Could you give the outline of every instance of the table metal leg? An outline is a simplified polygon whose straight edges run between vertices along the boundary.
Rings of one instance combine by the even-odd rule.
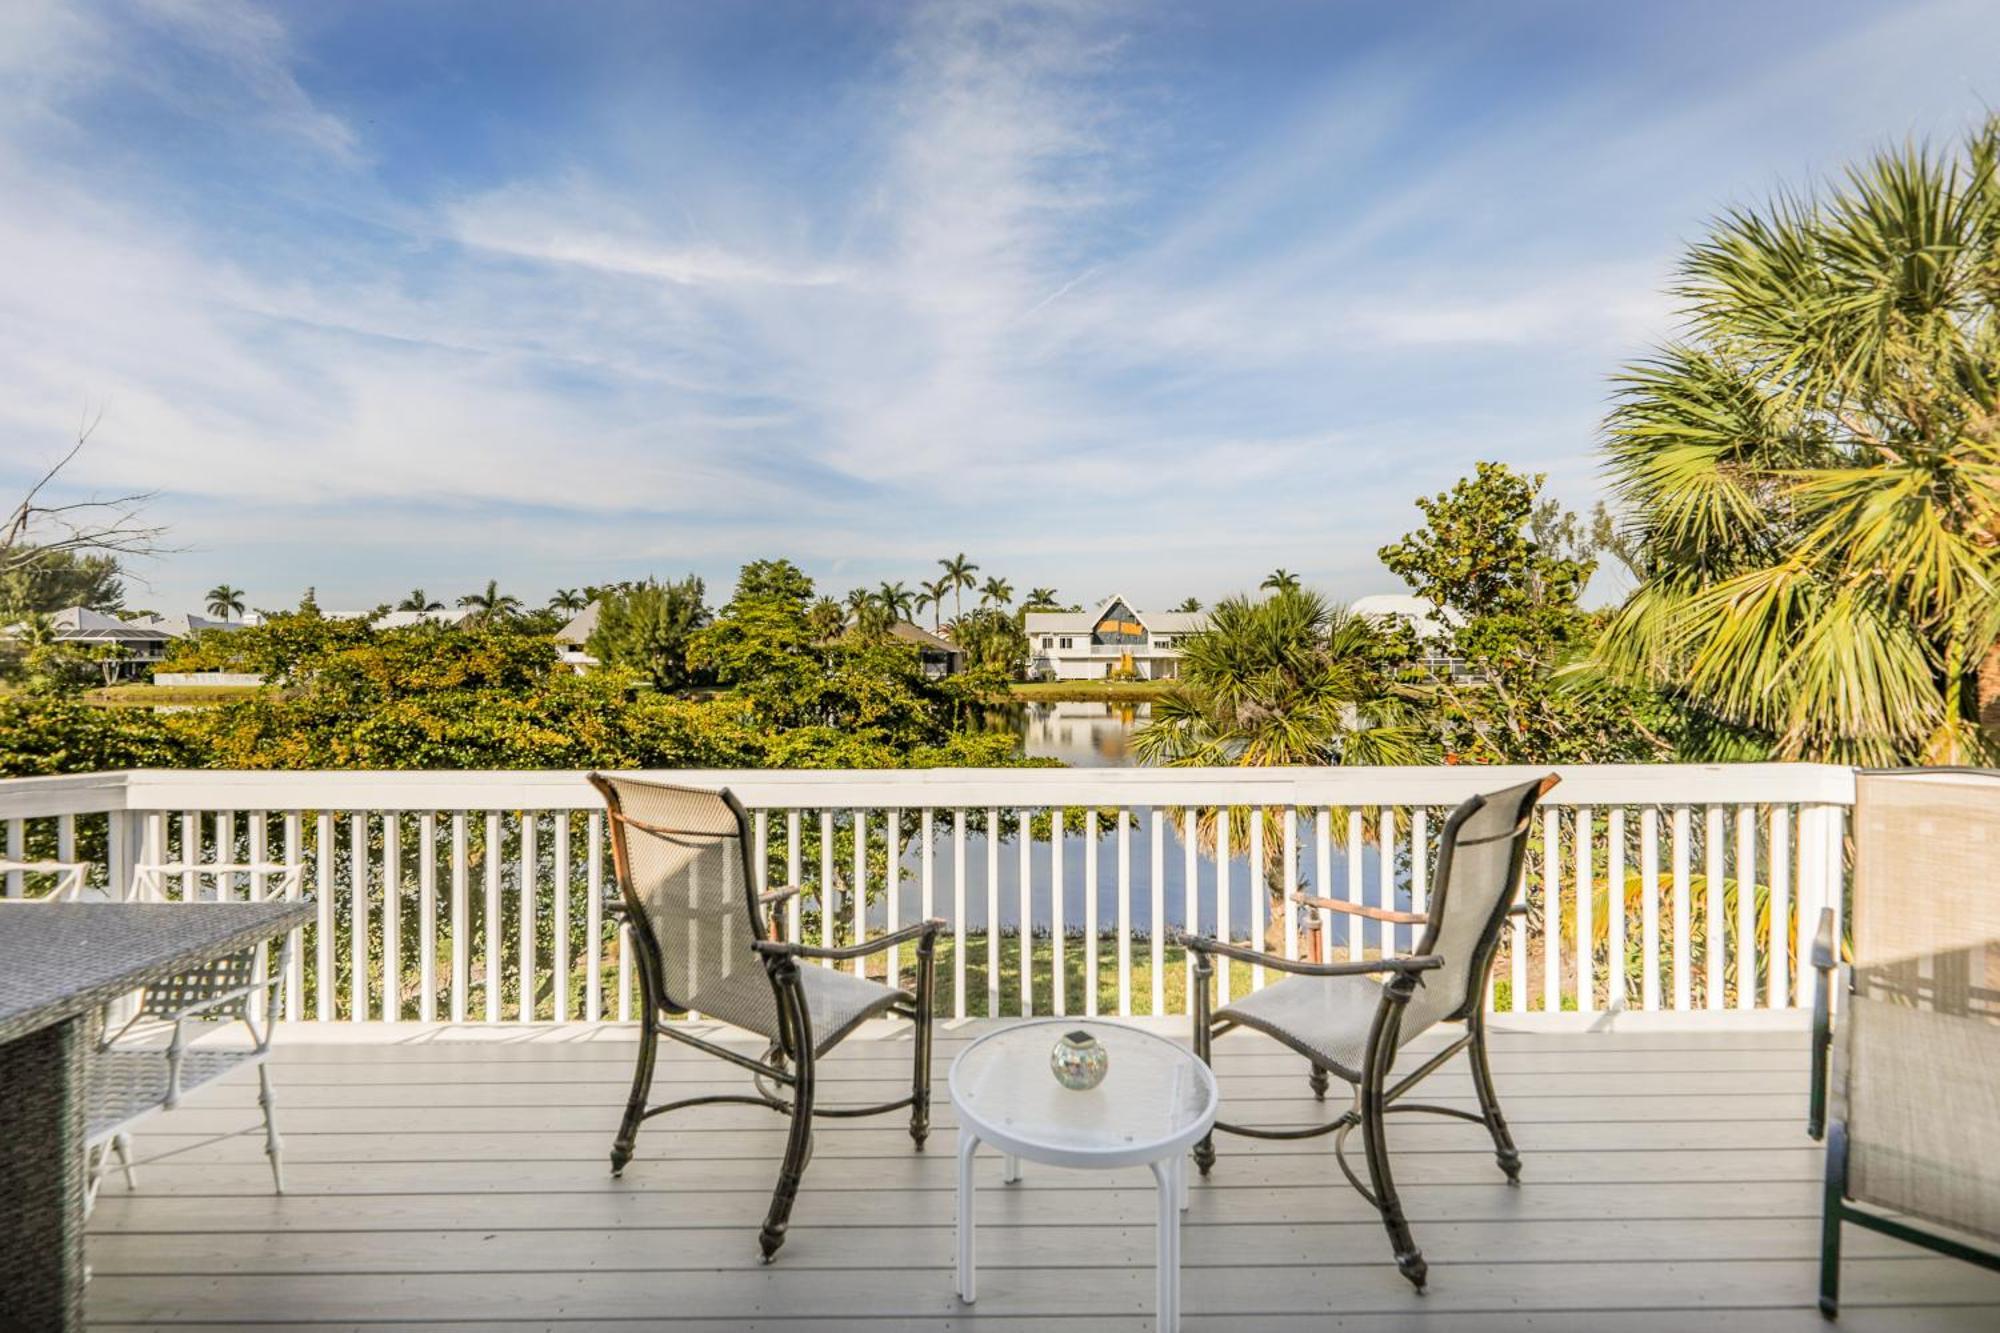
[[[980,1141],[966,1129],[958,1130],[956,1209],[956,1278],[958,1294],[963,1301],[970,1303],[976,1300],[976,1278],[973,1163],[975,1153]]]
[[[84,1103],[87,1020],[79,1017],[0,1045],[0,1124],[8,1127],[0,1142],[0,1327],[56,1331],[82,1328],[83,1267]]]
[[[1161,1333],[1173,1333],[1179,1326],[1180,1211],[1179,1203],[1182,1168],[1178,1158],[1152,1163],[1157,1186],[1157,1224],[1156,1244],[1158,1268],[1156,1286],[1157,1326]]]
[[[1003,1184],[1013,1184],[1019,1182],[1023,1177],[1022,1159],[1012,1154],[1004,1154],[1003,1158],[1001,1179]]]

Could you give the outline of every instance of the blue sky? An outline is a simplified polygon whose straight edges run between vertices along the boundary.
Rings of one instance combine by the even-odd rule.
[[[0,477],[14,493],[91,412],[103,419],[73,478],[76,490],[150,488],[181,552],[147,567],[136,603],[187,608],[218,580],[246,587],[252,605],[374,605],[419,584],[448,600],[491,577],[534,602],[559,585],[695,570],[721,595],[744,559],[790,555],[831,591],[934,574],[936,556],[965,550],[987,571],[1084,601],[1121,589],[1143,605],[1235,592],[1282,565],[1342,598],[1397,588],[1373,552],[1415,524],[1413,501],[1492,457],[1539,472],[1572,504],[1596,497],[1594,441],[1611,373],[1673,330],[1662,282],[1706,217],[1910,135],[1949,140],[2000,96],[2000,7],[1988,3],[1526,4],[288,4],[169,0],[101,5],[10,0],[0,12]]]

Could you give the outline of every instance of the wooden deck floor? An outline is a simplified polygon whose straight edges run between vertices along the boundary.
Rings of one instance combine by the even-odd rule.
[[[1004,1189],[985,1162],[978,1306],[959,1306],[952,1285],[952,1120],[941,1074],[979,1023],[939,1031],[938,1133],[920,1156],[892,1120],[823,1122],[788,1244],[775,1267],[758,1265],[754,1237],[776,1168],[782,1121],[754,1108],[705,1108],[652,1122],[623,1180],[609,1178],[605,1155],[629,1076],[633,1042],[614,1028],[470,1040],[400,1028],[379,1041],[289,1041],[276,1058],[290,1194],[273,1197],[261,1152],[256,1123],[254,1078],[208,1089],[141,1135],[139,1190],[108,1182],[91,1222],[89,1312],[95,1326],[584,1327],[1138,1330],[1151,1325],[1152,1197],[1144,1172],[1070,1173],[1032,1166],[1025,1183]],[[1430,1294],[1418,1298],[1395,1272],[1373,1213],[1342,1181],[1325,1139],[1276,1144],[1224,1138],[1215,1176],[1194,1186],[1183,1246],[1189,1329],[1536,1330],[1572,1333],[1660,1328],[1813,1331],[1819,1153],[1804,1135],[1805,1037],[1775,1032],[1503,1033],[1495,1040],[1498,1085],[1527,1161],[1521,1187],[1504,1186],[1477,1126],[1414,1117],[1392,1128],[1398,1173],[1432,1272]],[[2000,1277],[1850,1228],[1843,1329],[2000,1329]],[[1269,1122],[1306,1120],[1315,1113],[1300,1062],[1257,1035],[1234,1034],[1217,1047],[1226,1115]],[[907,1037],[899,1033],[849,1041],[823,1070],[821,1098],[877,1099],[907,1077]],[[670,1046],[660,1076],[686,1092],[740,1082],[718,1062]],[[1433,1080],[1434,1099],[1471,1104],[1469,1081],[1455,1070]]]

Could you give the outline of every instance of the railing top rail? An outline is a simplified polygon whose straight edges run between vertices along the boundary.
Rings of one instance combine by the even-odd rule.
[[[1476,792],[1503,787],[1554,770],[1563,780],[1547,800],[1562,805],[1657,805],[1757,803],[1852,804],[1855,771],[1830,764],[1615,765],[1125,769],[1044,768],[868,770],[656,770],[637,775],[693,785],[730,787],[748,806],[767,809],[864,808],[1047,808],[1052,806],[1377,805],[1451,805]],[[345,809],[465,810],[601,808],[582,771],[332,771],[134,770],[73,776],[0,780],[0,819],[114,811]]]

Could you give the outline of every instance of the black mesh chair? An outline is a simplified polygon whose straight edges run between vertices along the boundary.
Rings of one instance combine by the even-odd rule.
[[[644,1004],[640,1046],[630,1098],[610,1155],[614,1176],[631,1160],[640,1126],[649,1117],[691,1106],[736,1102],[764,1106],[791,1118],[784,1162],[759,1242],[767,1263],[782,1245],[801,1177],[810,1156],[812,1116],[863,1116],[910,1108],[909,1133],[921,1151],[929,1132],[929,1091],[936,920],[925,921],[846,948],[819,948],[785,942],[768,913],[799,891],[795,886],[757,894],[747,815],[732,794],[592,773],[589,779],[607,800],[622,914],[636,944]],[[904,1015],[915,1022],[912,1088],[908,1096],[873,1106],[815,1106],[815,1062],[867,1018],[883,1014]],[[706,1095],[648,1106],[659,1036],[666,1035],[752,1072],[754,1093]],[[801,959],[849,961],[915,940],[918,977],[914,993],[831,968],[799,965]],[[711,1043],[664,1018],[691,1010],[755,1034],[769,1043],[760,1059]]]
[[[1497,948],[1522,869],[1534,806],[1558,780],[1552,775],[1489,795],[1472,797],[1454,810],[1443,827],[1428,914],[1391,912],[1323,898],[1303,899],[1311,906],[1426,927],[1413,955],[1336,963],[1300,961],[1204,937],[1182,936],[1194,962],[1194,1043],[1198,1056],[1209,1061],[1213,1039],[1239,1026],[1264,1032],[1307,1058],[1313,1092],[1323,1097],[1332,1074],[1354,1087],[1353,1107],[1329,1122],[1298,1128],[1262,1128],[1216,1121],[1216,1130],[1265,1139],[1298,1139],[1336,1132],[1336,1157],[1349,1182],[1381,1213],[1399,1269],[1421,1292],[1428,1269],[1401,1208],[1388,1158],[1384,1119],[1391,1113],[1421,1111],[1463,1118],[1488,1128],[1499,1165],[1511,1183],[1518,1180],[1521,1162],[1492,1086],[1485,1036],[1483,1000]],[[1401,1101],[1404,1094],[1463,1049],[1468,1052],[1480,1111]],[[1253,962],[1289,975],[1211,1013],[1211,978],[1215,957]],[[1439,1022],[1463,1023],[1463,1034],[1392,1085],[1389,1073],[1401,1046]],[[1369,1181],[1362,1181],[1344,1157],[1345,1138],[1357,1126],[1363,1134]],[[1195,1163],[1206,1176],[1216,1160],[1212,1136],[1195,1145]]]

